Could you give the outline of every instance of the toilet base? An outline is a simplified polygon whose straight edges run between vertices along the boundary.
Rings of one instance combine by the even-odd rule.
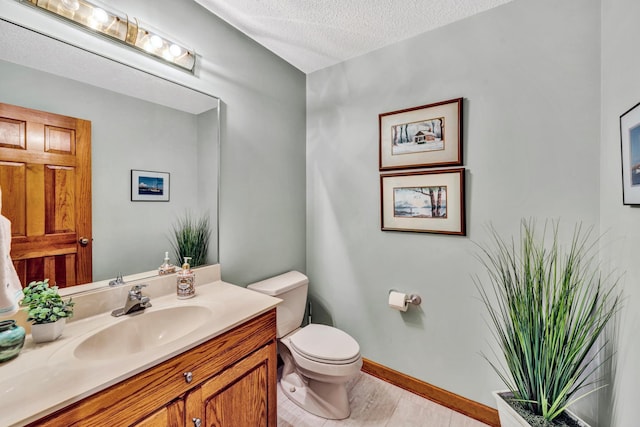
[[[360,357],[349,363],[338,365],[321,363],[298,356],[290,346],[290,335],[278,340],[278,352],[283,362],[283,366],[280,376],[280,383],[283,392],[289,399],[307,412],[326,419],[339,420],[350,417],[350,405],[346,387],[347,383],[359,373],[363,362]]]
[[[348,418],[350,414],[350,407],[345,384],[340,384],[320,382],[312,379],[304,378],[296,372],[286,372],[284,368],[280,381],[280,385],[284,394],[292,401],[306,411],[323,418],[336,420]]]

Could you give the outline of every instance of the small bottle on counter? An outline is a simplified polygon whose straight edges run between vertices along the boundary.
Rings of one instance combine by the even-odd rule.
[[[163,264],[159,267],[159,275],[165,275],[170,274],[175,272],[176,268],[175,266],[170,263],[170,258],[169,260],[168,252],[165,252],[165,256]]]
[[[195,294],[195,273],[191,269],[189,263],[192,257],[184,257],[184,262],[182,266],[182,270],[177,273],[177,299],[185,299],[193,297]]]

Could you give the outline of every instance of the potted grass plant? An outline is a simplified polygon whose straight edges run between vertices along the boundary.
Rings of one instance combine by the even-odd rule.
[[[62,334],[67,318],[73,317],[73,307],[75,303],[71,299],[64,301],[58,293],[58,286],[49,286],[49,278],[42,281],[33,281],[26,286],[23,290],[24,297],[20,304],[26,307],[28,315],[27,321],[33,322],[31,329],[32,340],[37,343],[52,341],[58,338]]]
[[[190,212],[186,212],[183,217],[179,217],[172,227],[171,244],[179,266],[187,256],[191,258],[190,264],[192,268],[206,263],[210,238],[211,234],[210,221],[208,214],[204,214],[200,217],[194,217]]]
[[[488,272],[488,282],[475,278],[475,282],[489,315],[489,322],[504,360],[504,365],[487,359],[509,390],[495,393],[502,427],[519,426],[588,426],[568,410],[569,405],[601,387],[593,377],[604,361],[600,357],[606,345],[601,338],[606,325],[620,308],[620,297],[616,290],[616,281],[609,277],[602,277],[598,269],[597,240],[591,238],[591,230],[577,225],[569,242],[564,247],[559,238],[558,223],[546,224],[542,233],[536,233],[534,220],[522,220],[519,242],[502,239],[494,229],[490,226],[491,246],[480,246],[478,258]]]

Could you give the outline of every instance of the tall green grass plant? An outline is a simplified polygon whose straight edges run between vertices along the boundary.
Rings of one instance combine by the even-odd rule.
[[[576,225],[572,238],[565,249],[560,243],[557,223],[546,224],[541,234],[536,233],[534,221],[522,220],[519,243],[502,239],[494,228],[490,226],[491,246],[480,246],[478,257],[488,272],[488,284],[476,277],[475,282],[482,300],[488,311],[491,326],[507,365],[495,363],[485,357],[512,393],[528,410],[549,420],[555,419],[571,404],[598,388],[594,374],[604,362],[603,351],[607,343],[599,339],[607,324],[620,308],[620,297],[616,290],[616,279],[601,277],[597,255],[597,239],[592,239],[592,228],[585,229],[580,225]]]
[[[207,260],[208,249],[211,234],[210,221],[208,214],[204,214],[199,217],[194,217],[190,212],[186,212],[183,217],[179,217],[172,227],[171,243],[178,265],[182,264],[184,257],[191,257],[190,265],[193,267],[205,264]]]

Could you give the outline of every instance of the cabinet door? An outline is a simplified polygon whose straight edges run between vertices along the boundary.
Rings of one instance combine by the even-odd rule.
[[[184,422],[185,418],[184,413],[184,400],[179,399],[164,407],[141,420],[133,425],[132,427],[184,427]]]
[[[218,427],[267,427],[276,426],[276,354],[275,345],[273,343],[259,350],[217,375],[206,381],[199,387],[187,395],[187,426]]]

